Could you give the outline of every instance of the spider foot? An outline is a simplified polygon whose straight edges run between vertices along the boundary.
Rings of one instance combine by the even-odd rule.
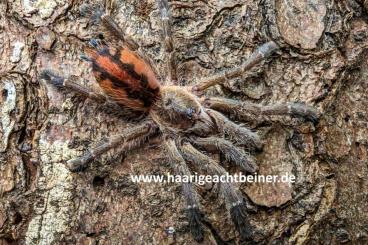
[[[194,239],[198,242],[202,242],[204,238],[202,225],[201,221],[202,219],[202,215],[198,207],[194,206],[190,207],[188,207],[187,211],[186,209],[188,219],[189,221],[189,227],[192,235]]]
[[[89,56],[83,53],[83,54],[80,55],[79,58],[84,61],[90,62],[93,61]]]
[[[57,75],[54,71],[46,69],[41,71],[40,78],[43,79],[57,87],[60,88],[64,87],[64,84],[65,78],[62,77]]]
[[[231,218],[234,224],[240,235],[241,242],[242,241],[248,241],[252,239],[252,232],[253,234],[252,228],[248,220],[247,215],[244,204],[241,202],[237,202],[233,204],[230,210],[230,212]]]
[[[92,61],[92,62],[98,58],[98,56],[108,55],[112,55],[110,53],[109,47],[105,44],[103,40],[99,39],[91,39],[88,43],[89,47],[85,49],[85,54],[83,54],[80,58],[84,59],[83,58],[88,61]]]
[[[100,50],[103,46],[102,41],[98,39],[94,39],[94,38],[90,40],[88,44],[92,47],[98,50]]]
[[[101,19],[101,18],[105,13],[104,9],[102,5],[98,3],[96,4],[89,4],[85,3],[84,5],[83,3],[79,9],[81,15],[90,19],[91,23],[96,24],[100,23]]]
[[[80,172],[86,169],[87,167],[87,163],[89,163],[93,158],[93,156],[89,153],[86,154],[80,157],[68,160],[66,163],[66,165],[71,172]]]
[[[318,111],[314,108],[306,105],[307,104],[301,103],[293,103],[289,105],[290,107],[290,111],[293,116],[296,117],[304,118],[307,121],[309,121],[313,123],[313,124],[317,124],[319,119],[319,115]]]

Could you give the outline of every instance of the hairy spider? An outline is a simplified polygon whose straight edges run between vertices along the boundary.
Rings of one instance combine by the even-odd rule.
[[[112,35],[123,43],[119,48],[108,46],[104,42],[92,39],[81,58],[91,63],[94,75],[105,95],[98,94],[87,88],[79,85],[76,77],[65,78],[57,75],[51,70],[42,70],[41,77],[56,86],[72,90],[83,96],[93,99],[100,103],[116,103],[123,112],[127,109],[142,120],[135,126],[124,130],[121,134],[111,137],[109,141],[89,151],[76,159],[67,160],[67,165],[72,172],[84,169],[87,163],[110,149],[119,145],[127,152],[142,145],[153,137],[161,137],[174,171],[179,175],[191,175],[187,162],[195,169],[213,175],[226,175],[226,171],[219,163],[202,152],[214,151],[223,154],[228,161],[240,167],[246,172],[251,174],[257,172],[257,165],[249,154],[244,149],[243,145],[250,151],[262,148],[262,141],[256,133],[231,121],[220,112],[232,115],[236,118],[241,118],[245,115],[286,115],[316,122],[318,117],[316,110],[301,103],[291,103],[263,106],[251,103],[216,97],[203,98],[203,93],[210,87],[242,74],[264,59],[270,56],[279,47],[272,40],[258,47],[244,64],[227,72],[205,79],[190,87],[177,86],[176,64],[173,41],[171,36],[169,7],[167,0],[158,0],[163,32],[163,42],[166,52],[166,63],[168,78],[160,84],[158,77],[144,57],[138,54],[138,46],[131,38],[127,37],[115,22],[112,17],[99,10],[92,13]],[[237,188],[230,183],[221,183],[219,191],[224,200],[231,217],[242,239],[250,239],[252,232],[247,216],[243,196]],[[203,232],[198,197],[193,183],[183,183],[182,188],[191,232],[197,241],[203,240]]]

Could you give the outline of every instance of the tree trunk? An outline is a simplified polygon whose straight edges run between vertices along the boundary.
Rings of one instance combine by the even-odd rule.
[[[174,40],[181,83],[190,85],[207,76],[241,64],[258,45],[273,39],[282,47],[279,52],[244,75],[215,88],[208,93],[264,104],[292,101],[305,102],[316,107],[322,114],[316,127],[307,122],[301,123],[281,117],[273,124],[261,125],[249,122],[250,126],[262,136],[265,146],[256,156],[260,169],[259,174],[287,174],[296,176],[296,182],[292,185],[280,183],[250,183],[241,185],[242,192],[252,201],[249,219],[254,228],[253,240],[257,244],[317,244],[368,243],[368,164],[367,160],[368,116],[368,15],[368,0],[298,0],[226,1],[209,1],[171,2]],[[158,142],[154,142],[126,155],[119,154],[119,147],[97,159],[82,173],[72,173],[65,167],[64,161],[80,155],[90,147],[129,126],[122,118],[112,116],[93,101],[79,97],[72,93],[55,89],[38,78],[40,71],[46,68],[53,69],[63,76],[76,75],[85,79],[85,85],[98,90],[89,65],[78,58],[89,39],[98,36],[99,27],[80,14],[81,2],[69,0],[48,1],[44,0],[1,0],[0,8],[0,244],[170,244],[195,244],[188,229],[179,184],[132,183],[129,174],[164,174],[172,171]],[[106,0],[106,9],[113,14],[124,31],[140,44],[140,50],[149,57],[161,76],[165,77],[159,13],[154,0],[132,0],[112,2]],[[205,244],[239,244],[239,238],[221,200],[214,191],[200,188],[202,209],[206,217]],[[174,235],[167,232],[169,227],[175,228]]]

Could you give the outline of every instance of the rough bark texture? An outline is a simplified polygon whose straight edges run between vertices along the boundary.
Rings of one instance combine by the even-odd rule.
[[[368,0],[290,0],[232,1],[211,0],[205,1],[172,2],[173,30],[182,84],[194,84],[199,79],[239,64],[245,60],[257,45],[273,39],[283,48],[265,63],[243,76],[214,89],[210,93],[264,104],[289,101],[303,101],[315,106],[322,114],[319,124],[315,127],[307,123],[284,126],[281,122],[270,125],[250,125],[261,134],[266,146],[257,157],[261,175],[287,173],[296,175],[297,181],[294,185],[276,184],[249,184],[241,187],[252,202],[250,221],[255,228],[254,241],[260,244],[313,244],[368,243],[368,171],[367,167],[368,131],[368,15]],[[73,174],[64,166],[63,161],[78,156],[85,150],[129,125],[120,118],[110,115],[92,101],[77,97],[71,93],[59,91],[37,79],[41,69],[51,68],[66,76],[77,75],[84,79],[87,86],[97,88],[89,66],[78,58],[87,40],[97,36],[97,28],[80,15],[81,2],[69,0],[1,0],[0,6],[0,244],[166,244],[174,242],[178,244],[195,244],[190,235],[182,206],[179,184],[136,184],[131,182],[129,174],[163,174],[171,170],[157,141],[124,157],[116,149],[95,160],[85,172]],[[160,40],[160,22],[156,3],[152,0],[128,0],[104,3],[124,30],[141,45],[140,51],[147,54],[164,78],[163,49]],[[202,203],[207,220],[205,244],[232,244],[240,242],[221,201],[212,190],[200,189]],[[170,227],[176,228],[172,236],[165,231]]]

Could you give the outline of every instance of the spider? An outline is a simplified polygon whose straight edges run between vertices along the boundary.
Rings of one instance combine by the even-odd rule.
[[[208,156],[205,152],[214,152],[221,153],[227,161],[239,167],[248,174],[256,174],[258,167],[249,152],[262,149],[262,142],[257,133],[230,120],[222,113],[229,114],[238,119],[248,115],[286,115],[317,123],[318,112],[313,108],[301,103],[288,103],[263,106],[247,102],[218,97],[204,97],[205,92],[208,88],[240,75],[267,58],[279,48],[273,40],[260,45],[242,65],[220,74],[201,80],[193,86],[177,86],[175,50],[170,27],[171,19],[167,0],[157,0],[162,26],[167,79],[160,82],[154,70],[145,57],[139,53],[137,43],[123,32],[112,17],[100,10],[91,14],[123,45],[116,47],[100,40],[92,39],[81,58],[91,63],[96,80],[104,92],[104,95],[96,93],[90,89],[79,85],[78,78],[73,76],[67,78],[57,75],[53,70],[43,70],[40,77],[57,87],[71,90],[80,95],[102,103],[110,103],[118,106],[120,110],[132,113],[138,122],[133,127],[123,130],[121,134],[110,137],[109,141],[91,149],[78,158],[68,160],[66,164],[71,171],[81,171],[92,160],[116,146],[122,146],[124,153],[138,147],[155,137],[160,137],[174,171],[178,175],[191,175],[191,169],[213,175],[226,175],[227,171],[221,166],[219,162]],[[252,228],[247,218],[247,212],[242,194],[232,183],[219,183],[219,191],[232,220],[242,239],[251,239]],[[182,192],[184,197],[190,230],[195,240],[200,241],[204,240],[204,233],[198,195],[193,183],[182,183]]]

